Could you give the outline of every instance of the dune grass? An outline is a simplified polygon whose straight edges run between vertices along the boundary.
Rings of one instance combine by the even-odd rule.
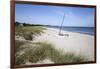
[[[29,42],[27,41],[15,40],[15,52],[19,52],[20,50],[25,49],[21,47],[27,43]]]
[[[16,51],[16,56],[15,54],[16,58],[16,65],[26,64],[24,63],[28,62],[35,63],[39,61],[41,61],[47,58],[54,62],[55,63],[69,63],[76,62],[80,62],[84,61],[84,58],[80,56],[77,56],[72,53],[67,53],[63,54],[63,51],[55,49],[56,48],[52,47],[54,46],[46,42],[41,42],[43,43],[39,42],[32,43],[28,42],[23,42],[25,43],[22,42],[21,44],[21,42],[17,40],[16,43],[20,43],[15,45],[17,45],[19,49]]]
[[[43,34],[43,29],[46,29],[41,26],[15,26],[15,35],[17,35],[23,37],[27,40],[31,40],[35,37],[33,36],[41,35],[42,32]]]
[[[41,33],[44,33],[43,30],[46,29],[41,26],[15,26],[15,36],[20,36],[25,38],[25,40],[16,40],[15,38],[15,64],[18,65],[25,64],[26,62],[37,63],[39,61],[45,60],[46,59],[50,59],[52,62],[57,63],[70,63],[77,62],[81,62],[85,60],[85,58],[83,58],[83,57],[79,55],[80,56],[77,56],[73,53],[64,53],[62,50],[58,49],[60,50],[53,48],[55,47],[51,44],[46,42],[31,42],[35,36],[41,35]]]

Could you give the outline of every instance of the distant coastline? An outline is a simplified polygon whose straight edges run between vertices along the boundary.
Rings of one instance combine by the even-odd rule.
[[[73,26],[75,27],[71,26],[62,26],[62,30],[66,31],[79,33],[83,34],[92,35],[93,37],[94,33],[94,27],[79,27]],[[31,24],[25,23],[15,22],[15,25],[20,25],[20,24],[24,26],[42,26],[50,28],[60,29],[60,26],[47,25],[35,24]]]
[[[64,26],[63,25],[62,30],[67,31],[79,33],[83,34],[92,35],[93,37],[94,33],[94,27],[72,27]],[[60,26],[44,26],[46,27],[53,28],[60,29]]]

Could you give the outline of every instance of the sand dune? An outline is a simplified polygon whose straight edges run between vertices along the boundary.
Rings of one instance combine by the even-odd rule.
[[[56,49],[62,49],[64,52],[69,53],[75,53],[77,55],[81,55],[85,57],[85,59],[86,57],[88,61],[94,61],[94,37],[90,35],[83,34],[70,32],[68,31],[61,31],[62,34],[65,34],[65,36],[62,36],[58,35],[59,29],[50,28],[46,28],[48,29],[44,30],[44,33],[40,36],[37,37],[33,40],[36,42],[47,42],[53,44]],[[68,35],[70,36],[66,36],[66,34]]]

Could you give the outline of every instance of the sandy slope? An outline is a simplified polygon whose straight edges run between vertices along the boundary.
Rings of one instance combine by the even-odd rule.
[[[46,28],[48,29],[43,31],[46,33],[44,33],[40,36],[36,37],[35,39],[36,43],[37,41],[41,42],[45,42],[45,41],[49,43],[53,44],[56,49],[62,49],[63,51],[69,53],[67,52],[71,53],[75,53],[77,55],[81,55],[85,57],[85,59],[86,57],[88,61],[94,61],[94,37],[89,35],[77,33],[70,32],[64,31],[62,31],[62,34],[67,34],[70,36],[59,36],[58,34],[59,30],[58,29],[50,28]]]

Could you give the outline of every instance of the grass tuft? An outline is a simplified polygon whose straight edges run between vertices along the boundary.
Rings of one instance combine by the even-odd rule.
[[[17,44],[19,42],[19,44],[16,45],[19,45],[21,49],[19,50],[21,51],[17,51],[16,58],[16,64],[20,65],[21,64],[25,64],[27,62],[35,63],[39,61],[41,61],[47,58],[54,62],[55,63],[68,63],[66,62],[70,63],[75,62],[80,62],[84,61],[84,58],[80,56],[77,56],[72,53],[67,53],[63,54],[63,51],[55,49],[52,44],[50,44],[46,42],[40,43],[42,42],[35,42],[33,43],[27,42],[27,44],[25,44],[26,42],[24,44],[19,41],[17,41]],[[19,53],[24,52],[21,54]]]
[[[46,29],[40,26],[30,26],[32,27],[28,26],[15,26],[15,35],[21,36],[25,38],[27,40],[32,40],[34,38],[33,35],[36,36],[41,35],[42,32],[43,34],[43,29]]]

